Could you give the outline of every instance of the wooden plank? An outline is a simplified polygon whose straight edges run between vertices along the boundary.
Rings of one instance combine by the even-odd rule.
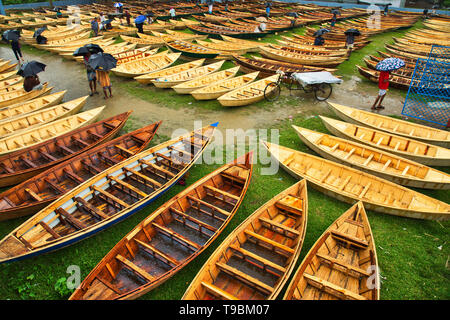
[[[230,245],[230,248],[240,253],[244,256],[248,257],[260,262],[264,265],[279,271],[284,274],[286,272],[286,268],[285,268],[262,257],[256,254],[236,245]]]
[[[76,152],[71,149],[63,145],[59,144],[56,145],[61,149],[61,150],[66,152],[68,154],[73,154]]]
[[[217,232],[217,229],[210,225],[192,217],[180,211],[175,208],[171,207],[169,207],[169,210],[183,218],[183,220],[188,220],[196,224],[213,232]]]
[[[93,185],[89,187],[91,188],[91,189],[98,192],[98,193],[102,194],[107,198],[120,205],[124,208],[126,208],[130,206],[122,200],[113,195],[99,187],[94,185]]]
[[[250,286],[266,294],[270,294],[273,292],[274,288],[251,276],[235,268],[223,263],[217,262],[216,261],[216,266],[223,271],[229,274],[238,278],[242,281],[246,283]]]
[[[27,188],[25,188],[25,192],[29,194],[31,197],[37,201],[43,201],[43,199],[33,191],[31,189]]]
[[[144,248],[151,251],[155,254],[161,257],[168,262],[175,266],[179,265],[181,263],[175,259],[176,258],[171,257],[157,249],[155,247],[148,243],[142,241],[138,239],[134,238],[135,241]]]
[[[73,172],[65,168],[63,171],[67,176],[70,179],[77,183],[83,183],[85,180],[80,177]]]
[[[106,280],[102,278],[97,276],[95,279],[99,280],[101,282],[106,286],[117,294],[120,295],[122,294],[119,288],[113,284]]]
[[[343,267],[347,269],[355,272],[360,274],[360,275],[369,277],[371,274],[368,272],[358,267],[349,264],[344,261],[334,258],[325,254],[317,253],[316,252],[316,256],[322,259],[328,261],[331,265],[335,264]]]
[[[110,180],[114,181],[119,184],[136,193],[145,198],[145,197],[149,195],[145,193],[139,189],[123,181],[122,180],[115,177],[109,177]]]
[[[276,222],[272,220],[268,219],[264,217],[260,217],[259,220],[263,222],[273,226],[276,228],[278,228],[290,233],[295,234],[293,235],[299,236],[300,234],[301,233],[297,230],[286,226],[282,224]]]
[[[135,155],[133,154],[135,153],[119,145],[114,145],[114,147],[118,149],[131,156]]]
[[[248,235],[253,237],[260,241],[264,242],[272,246],[280,249],[286,252],[293,254],[295,251],[295,250],[285,245],[279,243],[263,236],[249,230],[245,230],[244,232]]]
[[[38,148],[38,152],[47,159],[51,161],[56,161],[59,160],[46,152],[39,149]]]
[[[143,159],[140,159],[139,162],[144,164],[148,166],[165,174],[167,178],[167,176],[173,177],[172,178],[176,176],[177,175],[172,172],[167,170],[162,167],[150,162]]]
[[[48,224],[43,221],[39,221],[39,223],[38,224],[42,226],[49,234],[51,234],[54,239],[57,239],[61,237],[56,231],[51,228]]]
[[[209,185],[204,185],[203,187],[212,191],[220,194],[224,196],[235,200],[238,201],[240,200],[240,197],[222,190],[219,189]]]
[[[204,286],[206,290],[214,295],[224,299],[227,300],[239,300],[238,298],[221,289],[217,287],[212,284],[203,281],[202,280],[201,285]]]
[[[89,213],[90,213],[104,219],[108,219],[110,217],[104,213],[99,209],[93,205],[82,198],[80,197],[75,197],[74,200]]]
[[[195,202],[199,203],[205,206],[211,208],[209,209],[215,210],[220,213],[226,216],[229,216],[231,213],[213,205],[198,198],[188,195],[186,197],[191,200]]]
[[[334,296],[342,299],[361,300],[367,300],[365,297],[346,289],[327,281],[306,273],[303,274],[306,281],[312,286],[318,289]]]
[[[31,168],[36,168],[37,166],[36,164],[29,160],[23,157],[19,157],[19,160],[24,162],[25,164]]]
[[[60,194],[64,194],[65,192],[65,190],[60,187],[56,184],[51,181],[50,179],[46,178],[44,180],[49,186]]]
[[[174,238],[184,243],[190,247],[195,249],[198,250],[202,247],[201,246],[180,235],[169,229],[154,222],[151,224],[157,229],[162,231],[167,234],[170,235],[171,238]]]
[[[361,239],[350,235],[345,233],[340,232],[332,229],[331,234],[335,239],[349,243],[356,246],[364,249],[368,247],[368,243],[365,239]]]
[[[125,266],[139,276],[150,282],[154,281],[155,278],[148,273],[144,270],[136,265],[132,262],[121,255],[120,254],[116,256],[116,259],[123,263]]]
[[[153,186],[161,187],[162,185],[158,182],[143,174],[139,172],[129,168],[124,167],[123,169],[126,171],[131,173],[141,178],[146,181],[150,182]]]
[[[71,224],[76,228],[79,230],[87,228],[87,225],[85,224],[81,221],[74,217],[65,210],[62,208],[58,208],[54,210],[56,211],[55,212],[59,214],[63,217]]]

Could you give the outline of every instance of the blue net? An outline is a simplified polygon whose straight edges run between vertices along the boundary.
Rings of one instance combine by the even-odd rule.
[[[439,126],[450,126],[450,47],[433,45],[427,60],[418,58],[402,111],[403,115],[419,119],[433,123]]]

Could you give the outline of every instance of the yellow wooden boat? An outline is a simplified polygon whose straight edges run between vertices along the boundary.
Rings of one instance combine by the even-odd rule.
[[[205,59],[199,59],[197,60],[196,60],[170,67],[162,69],[162,70],[152,72],[133,78],[136,80],[140,83],[144,84],[148,84],[153,80],[161,77],[165,77],[171,75],[179,73],[184,71],[191,70],[202,65],[204,63]]]
[[[265,47],[261,47],[260,50],[261,55],[268,58],[286,62],[299,64],[306,65],[321,66],[326,67],[335,67],[346,60],[346,58],[342,56],[315,55],[309,55],[293,52],[273,48]]]
[[[306,180],[302,180],[274,197],[250,215],[235,229],[230,233],[209,258],[191,282],[182,299],[187,300],[274,300],[283,288],[294,268],[302,247],[306,231],[308,216],[308,205]]]
[[[330,132],[337,136],[365,144],[400,156],[430,166],[450,166],[450,149],[445,148],[429,144],[409,138],[395,135],[390,133],[337,120],[320,116],[324,124]]]
[[[232,56],[233,55],[242,55],[246,54],[249,50],[248,51],[245,47],[237,46],[231,46],[224,42],[222,43],[217,43],[204,41],[200,40],[196,40],[197,43],[202,46],[209,49],[220,52],[222,56],[227,54]]]
[[[398,184],[409,187],[432,189],[450,189],[450,174],[435,169],[390,153],[358,143],[293,125],[293,127],[302,141],[310,148],[323,157],[367,172]]]
[[[369,221],[362,202],[358,202],[337,219],[319,238],[307,254],[297,270],[284,295],[284,300],[380,300],[380,277],[378,269],[378,262],[375,243]]]
[[[151,32],[153,35],[162,39],[166,42],[169,42],[177,40],[182,40],[187,41],[199,39],[206,39],[207,35],[192,34],[190,33],[181,32],[170,30],[165,30],[166,33],[162,33],[157,31],[153,31]]]
[[[140,48],[116,54],[112,54],[114,58],[116,58],[117,62],[117,66],[121,65],[121,64],[137,60],[151,56],[157,53],[158,49],[157,48],[149,50],[149,47],[143,47],[141,48]]]
[[[177,93],[182,94],[188,94],[197,89],[202,88],[208,85],[224,80],[229,79],[235,76],[239,69],[239,66],[228,69],[207,74],[203,76],[197,77],[191,80],[184,82],[172,87]]]
[[[0,139],[0,155],[4,155],[16,151],[21,150],[56,137],[91,123],[95,121],[103,110],[105,106],[103,106],[57,120],[30,130],[24,133],[19,133]]]
[[[0,73],[5,73],[8,75],[11,73],[9,72],[13,72],[12,69],[16,69],[15,68],[17,65],[17,63],[12,63],[11,65],[11,60],[5,60],[0,63]],[[15,71],[14,70],[15,74],[17,74],[17,71]]]
[[[192,80],[192,79],[212,73],[220,69],[225,61],[221,59],[221,61],[191,69],[167,76],[157,78],[151,81],[156,87],[163,88],[169,88],[186,81]]]
[[[139,38],[130,36],[120,35],[120,36],[124,41],[135,44],[139,48],[143,47],[158,48],[163,46],[165,42],[164,41],[164,40],[160,38],[147,35],[145,35],[138,33]]]
[[[259,47],[267,45],[264,43],[253,42],[249,41],[249,43],[243,42],[236,42],[221,40],[210,38],[212,39],[210,39],[212,43],[217,45],[218,47],[216,48],[223,48],[220,50],[229,51],[240,50],[244,50],[247,52],[259,52]]]
[[[229,92],[217,98],[221,105],[226,107],[243,106],[258,102],[264,99],[264,92],[268,84],[273,82],[277,82],[279,75],[275,74],[266,78],[253,82]],[[266,90],[266,94],[271,93],[269,92],[277,87],[275,86],[271,86],[267,92]]]
[[[450,220],[450,205],[389,181],[361,171],[318,157],[264,141],[262,143],[271,155],[273,159],[277,161],[281,167],[294,177],[298,179],[306,178],[312,187],[329,196],[344,202],[353,204],[359,201],[363,202],[366,209],[397,216],[419,219],[434,220]]]
[[[379,130],[414,139],[430,144],[441,146],[446,148],[450,148],[450,132],[431,127],[418,124],[370,112],[349,107],[334,103],[328,102],[333,110],[342,120],[359,125],[370,127],[374,129]]]
[[[105,53],[108,53],[114,56],[134,50],[136,46],[135,44],[129,44],[125,42],[122,43],[114,44],[101,48],[103,49]],[[69,53],[65,53],[63,57],[69,59],[73,59],[81,63],[84,63],[84,59],[81,55],[76,57]]]
[[[0,81],[2,81],[13,78],[14,77],[17,75],[17,70],[12,70],[14,71],[4,71],[0,73]]]
[[[50,107],[10,119],[5,119],[0,121],[0,138],[4,138],[16,134],[20,133],[24,134],[34,128],[43,125],[61,118],[69,116],[74,114],[81,110],[85,104],[89,96],[86,96]]]
[[[191,94],[196,100],[209,100],[218,98],[226,93],[244,86],[250,83],[255,80],[259,73],[260,72],[255,72],[246,74],[236,77],[219,81],[202,88],[192,91]]]
[[[6,119],[10,120],[23,115],[46,108],[59,104],[62,100],[67,90],[66,90],[51,94],[50,94],[30,100],[5,107],[0,109],[0,122]]]
[[[118,76],[133,78],[137,76],[152,72],[163,69],[171,65],[180,57],[181,53],[169,53],[167,50],[158,54],[149,56],[141,59],[136,60],[121,64],[115,68],[110,70]]]
[[[50,48],[58,47],[67,46],[79,43],[81,41],[88,39],[90,35],[90,31],[87,31],[82,33],[71,36],[65,37],[60,39],[49,41],[45,44],[43,44],[31,43],[31,45],[43,50],[46,50]],[[102,37],[98,37],[96,38],[100,38]]]
[[[2,80],[0,80],[0,90],[10,88],[15,85],[20,84],[23,86],[23,82],[24,78],[20,76],[16,76],[8,79]]]
[[[0,94],[0,108],[22,102],[39,97],[48,93],[53,89],[53,87],[47,88],[48,84],[49,83],[44,83],[42,89],[38,90],[33,90],[29,92],[25,92],[24,90],[17,90],[12,92]]]

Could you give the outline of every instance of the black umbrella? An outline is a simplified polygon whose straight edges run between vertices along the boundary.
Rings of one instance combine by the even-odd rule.
[[[47,26],[45,26],[40,28],[39,28],[34,32],[33,37],[36,37],[40,35],[46,30],[47,30]]]
[[[73,56],[84,56],[90,53],[89,49],[84,46],[79,48],[74,51]]]
[[[45,70],[46,65],[40,62],[33,60],[32,61],[24,63],[20,68],[17,73],[19,75],[23,77],[33,76],[38,75],[36,74]]]
[[[313,35],[315,37],[320,36],[330,31],[327,29],[322,28],[322,29],[317,30]]]
[[[8,41],[17,41],[20,37],[20,32],[17,30],[8,30],[3,33],[2,38]]]
[[[114,20],[109,19],[104,21],[101,23],[105,25],[110,23]]]
[[[85,46],[89,51],[90,53],[95,54],[99,53],[104,52],[102,48],[99,45],[95,44],[91,44],[93,43],[89,44],[85,45]]]
[[[98,53],[96,54],[92,54],[89,59],[88,61],[88,65],[95,70],[97,69],[101,70],[106,71],[110,70],[116,67],[117,63],[117,61],[111,54],[105,53]]]
[[[341,15],[340,11],[337,9],[332,9],[331,12],[332,14]]]
[[[348,34],[353,34],[354,36],[358,36],[360,35],[360,31],[356,29],[352,28],[347,30],[343,33]]]
[[[294,17],[297,18],[299,16],[298,13],[294,12],[288,12],[290,13],[286,13],[286,16]]]

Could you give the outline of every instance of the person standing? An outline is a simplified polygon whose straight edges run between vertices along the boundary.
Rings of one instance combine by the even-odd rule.
[[[208,10],[209,14],[212,14],[213,8],[213,0],[207,0],[206,3],[208,6]]]
[[[91,55],[89,52],[88,54],[83,56],[83,61],[85,65],[87,73],[87,77],[89,84],[90,89],[91,91],[90,96],[93,96],[94,94],[98,94],[96,83],[97,78],[96,77],[96,72],[88,63],[88,61]]]
[[[379,74],[378,84],[379,88],[379,92],[377,97],[374,103],[371,108],[372,110],[376,110],[385,109],[381,104],[385,96],[389,86],[389,78],[390,74],[389,71],[380,71]]]
[[[18,61],[19,65],[20,64],[24,62],[23,56],[21,51],[21,47],[18,39],[16,40],[11,40],[11,47],[13,52],[15,56]]]
[[[99,30],[99,26],[97,18],[93,18],[91,21],[91,28],[94,34],[94,37],[97,37],[98,35]]]
[[[347,56],[349,57],[354,47],[354,33],[348,33],[346,34],[346,38]]]
[[[325,41],[323,37],[320,35],[316,37],[314,41],[314,46],[321,46],[323,45]]]
[[[333,12],[333,16],[331,20],[331,27],[334,27],[335,24],[337,19],[337,13],[335,12]]]
[[[225,11],[229,12],[228,11],[228,0],[223,0],[223,2],[225,6]]]
[[[389,4],[386,4],[384,8],[384,15],[387,16],[389,9],[388,10]]]
[[[172,18],[175,18],[176,14],[175,10],[172,6],[169,11],[169,15],[170,14]]]
[[[97,70],[96,71],[96,76],[100,85],[102,86],[104,94],[104,99],[106,99],[108,98],[107,91],[108,90],[110,95],[109,98],[112,98],[111,85],[111,83],[109,75],[109,71]]]
[[[267,18],[269,18],[270,14],[270,12],[272,4],[270,1],[267,1],[265,5]]]
[[[131,15],[128,10],[125,10],[124,17],[125,15],[127,25],[130,26],[131,24]]]

